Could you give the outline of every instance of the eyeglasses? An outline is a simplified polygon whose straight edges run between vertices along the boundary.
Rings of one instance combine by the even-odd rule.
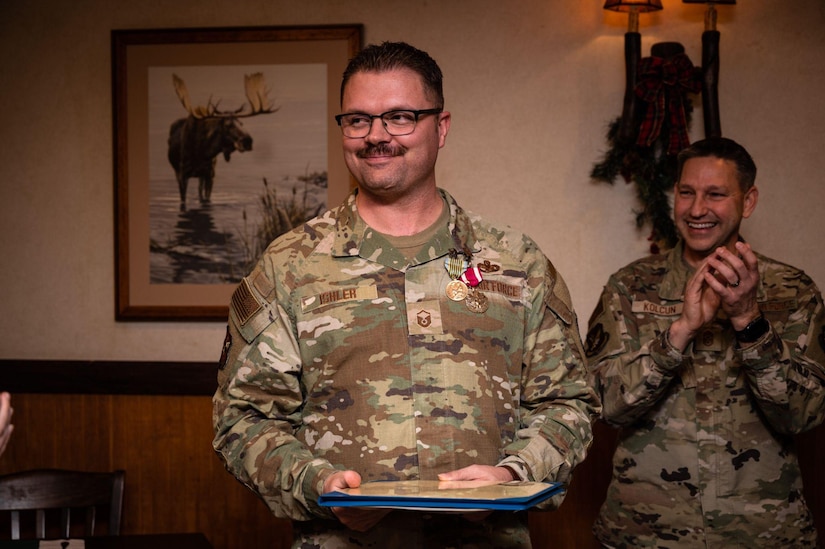
[[[428,114],[437,114],[442,112],[443,108],[433,108],[420,110],[395,110],[376,115],[371,115],[363,113],[348,113],[336,115],[335,120],[341,128],[344,136],[351,138],[362,138],[367,136],[371,130],[373,119],[380,118],[387,133],[393,136],[401,136],[411,134],[414,130],[420,116]]]

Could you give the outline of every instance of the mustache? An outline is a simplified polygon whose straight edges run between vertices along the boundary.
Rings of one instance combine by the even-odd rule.
[[[376,156],[400,156],[406,153],[407,149],[401,146],[391,146],[385,143],[371,144],[360,150],[355,154],[359,158],[366,158]]]

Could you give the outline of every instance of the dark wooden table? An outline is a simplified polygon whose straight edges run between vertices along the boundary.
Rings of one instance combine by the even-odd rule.
[[[71,549],[82,546],[77,541],[82,541],[85,549],[214,549],[204,535],[200,533],[182,533],[180,534],[161,534],[139,535],[107,536],[91,537],[83,539],[63,540],[69,543],[64,548]],[[42,546],[61,548],[63,544],[58,540],[48,540],[48,545],[37,540],[22,540],[16,541],[0,540],[0,549],[38,549]]]

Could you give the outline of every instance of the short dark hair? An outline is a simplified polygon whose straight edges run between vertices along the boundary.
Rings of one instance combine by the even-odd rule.
[[[683,166],[689,159],[696,158],[713,157],[733,162],[737,170],[737,179],[743,192],[748,191],[755,183],[757,168],[752,158],[745,148],[734,140],[722,137],[713,137],[695,142],[684,149],[677,155],[677,183],[681,178]]]
[[[384,72],[396,69],[406,68],[415,72],[421,77],[426,90],[434,96],[436,108],[444,108],[443,83],[443,75],[437,63],[425,52],[403,42],[384,42],[377,45],[369,45],[356,54],[349,62],[344,72],[340,93],[340,101],[343,102],[344,89],[352,76],[359,72]]]

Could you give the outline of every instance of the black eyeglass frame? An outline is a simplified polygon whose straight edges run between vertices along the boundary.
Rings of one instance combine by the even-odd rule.
[[[352,138],[362,138],[367,136],[371,130],[372,126],[372,121],[377,118],[380,119],[385,130],[392,136],[400,136],[412,134],[416,127],[420,116],[428,114],[439,114],[443,112],[443,108],[432,108],[428,109],[415,110],[407,109],[395,109],[376,115],[359,112],[342,113],[333,117],[343,133],[344,129],[342,123],[342,119],[347,116],[358,115],[370,118],[370,123],[367,130],[367,133],[363,136]],[[383,117],[395,113],[413,113],[415,124],[410,132],[402,134],[393,134],[388,127],[386,122]]]

